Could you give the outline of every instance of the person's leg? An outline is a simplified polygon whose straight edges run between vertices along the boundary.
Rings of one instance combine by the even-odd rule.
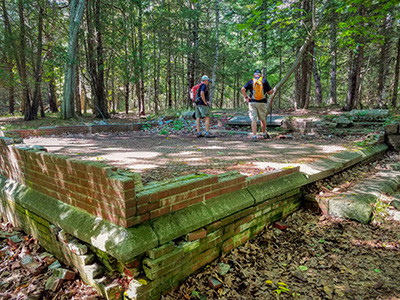
[[[210,121],[210,117],[208,116],[206,116],[205,119],[205,124],[206,132],[209,132]]]
[[[261,121],[261,128],[263,135],[267,132],[266,131],[267,125],[265,120],[261,120],[260,123]]]
[[[196,106],[195,109],[196,125],[196,127],[197,137],[201,137],[203,136],[201,130],[200,123],[201,113],[199,107],[200,106]]]
[[[267,121],[266,123],[267,115],[267,104],[265,103],[259,103],[258,106],[258,119],[260,120],[262,133],[262,137],[265,139],[269,139],[270,137],[267,132]]]
[[[251,123],[251,127],[253,135],[254,138],[257,134],[257,122],[256,120],[252,120]]]
[[[200,118],[196,118],[196,130],[199,134],[200,130]]]
[[[249,103],[249,116],[251,120],[251,127],[253,135],[252,140],[252,141],[256,142],[257,140],[257,114],[256,103]]]

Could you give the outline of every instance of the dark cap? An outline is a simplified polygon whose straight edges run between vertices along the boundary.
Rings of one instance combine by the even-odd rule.
[[[262,74],[262,72],[258,69],[256,69],[253,74]]]

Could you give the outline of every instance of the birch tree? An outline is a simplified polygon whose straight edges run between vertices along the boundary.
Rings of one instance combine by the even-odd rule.
[[[69,37],[65,75],[63,92],[62,115],[64,119],[68,119],[74,117],[74,102],[75,88],[76,80],[75,82],[76,65],[77,45],[78,33],[84,10],[85,6],[85,0],[71,0],[70,5],[69,35]]]

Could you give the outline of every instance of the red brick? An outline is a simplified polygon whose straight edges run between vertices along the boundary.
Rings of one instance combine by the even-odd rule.
[[[213,192],[205,194],[205,200],[211,199],[216,197],[220,195],[220,190],[219,192],[218,190]]]
[[[203,195],[212,191],[212,186],[205,186],[207,187],[203,187],[196,190],[197,192],[197,194],[198,196]]]
[[[154,202],[156,203],[151,203],[143,205],[137,206],[137,208],[138,214],[142,214],[151,211],[153,211],[159,208],[160,207],[158,202]]]
[[[153,202],[161,200],[161,199],[166,198],[170,196],[170,191],[168,190],[164,190],[166,191],[162,191],[157,193],[151,194],[151,202]]]
[[[222,189],[219,191],[220,195],[227,193],[234,192],[242,189],[246,187],[246,184],[245,183],[241,183],[239,184],[227,187],[223,189]]]
[[[150,196],[152,195],[148,194],[144,194],[139,196],[137,194],[137,203],[138,205],[142,205],[147,203],[150,202]]]
[[[76,207],[80,208],[91,214],[95,214],[94,208],[91,206],[87,204],[80,202],[81,201],[76,201]]]
[[[195,198],[189,199],[189,206],[202,202],[204,199],[204,195],[196,197]]]
[[[163,215],[165,215],[171,212],[171,207],[167,206],[156,210],[150,211],[150,219],[154,219]]]
[[[192,232],[191,232],[185,235],[184,239],[189,242],[195,240],[200,239],[206,237],[207,233],[207,231],[203,228],[200,229]]]
[[[189,205],[187,201],[184,202],[183,202],[176,204],[172,205],[172,211],[174,212],[184,208],[188,206]]]

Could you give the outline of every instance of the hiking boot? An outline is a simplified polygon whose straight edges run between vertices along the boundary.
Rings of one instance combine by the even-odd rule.
[[[205,137],[206,138],[215,138],[215,136],[209,132],[206,132]]]
[[[266,134],[263,134],[263,138],[266,139],[271,139],[270,135],[268,133],[264,133]]]
[[[257,142],[257,137],[252,137],[251,141],[253,142]]]
[[[198,132],[196,136],[198,138],[204,137],[203,133],[202,132]]]

